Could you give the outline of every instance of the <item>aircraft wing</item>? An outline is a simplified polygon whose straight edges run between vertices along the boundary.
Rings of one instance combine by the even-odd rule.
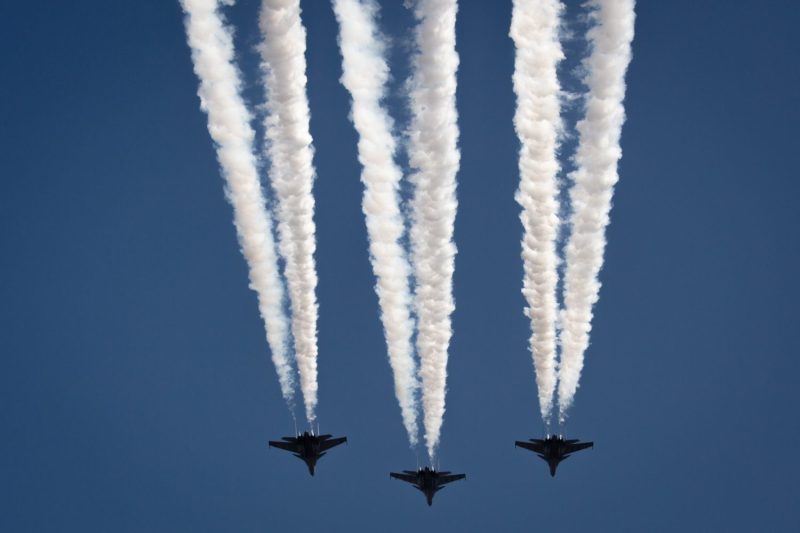
[[[347,437],[339,437],[341,438],[336,438],[322,441],[320,444],[320,451],[325,451],[343,443],[347,441]]]
[[[417,484],[418,479],[417,475],[406,474],[402,473],[396,473],[392,472],[389,477],[396,479],[407,482],[413,484]]]
[[[589,448],[593,447],[593,442],[585,442],[583,443],[567,444],[566,449],[567,447],[566,453],[572,453]]]
[[[453,475],[444,475],[438,477],[438,485],[442,485],[466,478],[466,474],[455,474]]]
[[[269,446],[274,447],[292,452],[297,452],[297,444],[293,443],[278,441],[269,441]]]
[[[527,449],[536,453],[544,453],[544,447],[541,443],[526,441],[516,441],[515,444],[517,447],[521,447]]]

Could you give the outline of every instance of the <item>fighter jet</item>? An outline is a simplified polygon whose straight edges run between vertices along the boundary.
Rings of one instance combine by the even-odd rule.
[[[551,435],[543,439],[531,439],[528,441],[516,441],[515,445],[532,451],[548,463],[552,478],[556,473],[556,469],[560,462],[569,457],[572,453],[589,448],[593,447],[593,442],[585,442],[581,443],[578,439],[566,439],[562,436]]]
[[[302,434],[295,437],[283,437],[281,441],[269,441],[269,446],[274,447],[293,452],[294,456],[299,458],[305,462],[311,475],[314,476],[316,463],[318,459],[325,455],[326,450],[328,450],[347,441],[347,437],[331,438],[333,435],[314,435],[308,432]]]
[[[434,469],[426,467],[415,471],[404,470],[403,473],[390,473],[390,477],[396,479],[410,483],[416,488],[425,494],[429,506],[432,505],[433,496],[447,484],[459,480],[467,478],[465,474],[452,474],[448,471],[444,471],[438,472]]]

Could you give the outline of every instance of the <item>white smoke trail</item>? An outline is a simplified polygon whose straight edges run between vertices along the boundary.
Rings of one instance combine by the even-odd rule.
[[[287,357],[287,321],[283,308],[283,288],[278,270],[269,214],[266,209],[253,153],[254,133],[250,126],[250,116],[239,93],[240,85],[239,74],[233,63],[234,53],[231,35],[218,12],[216,0],[180,0],[186,16],[186,30],[195,71],[200,81],[199,94],[202,109],[208,114],[208,129],[216,146],[217,156],[227,183],[226,194],[234,209],[234,220],[243,254],[249,267],[250,287],[257,292],[260,311],[265,323],[268,342],[279,378],[282,393],[287,402],[291,403],[294,387],[292,369]]]
[[[309,131],[310,114],[306,93],[306,34],[300,18],[299,0],[263,0],[259,21],[263,39],[260,49],[266,94],[266,106],[268,114],[265,120],[266,147],[271,165],[269,173],[276,196],[279,243],[281,254],[285,261],[285,271],[292,311],[292,332],[294,337],[296,358],[308,422],[313,425],[317,400],[317,327],[318,309],[315,292],[317,279],[314,257],[315,246],[314,203],[312,188],[314,177],[312,138]]]
[[[456,176],[459,166],[458,134],[456,102],[456,73],[459,61],[455,46],[456,0],[419,0],[415,6],[415,14],[419,22],[416,32],[417,53],[414,58],[410,97],[412,117],[409,133],[409,162],[414,171],[410,178],[416,189],[412,205],[413,224],[411,230],[413,263],[416,279],[415,306],[418,319],[417,346],[420,356],[426,446],[432,462],[438,445],[445,407],[446,375],[449,342],[452,335],[450,315],[454,309],[452,281],[456,248],[452,239],[457,205],[456,194]]]
[[[532,333],[530,344],[536,375],[542,420],[549,424],[556,382],[556,321],[558,309],[556,291],[558,280],[556,242],[559,227],[557,178],[560,167],[556,152],[561,125],[557,65],[564,57],[559,40],[559,20],[563,7],[559,0],[514,0],[510,34],[516,46],[515,70],[513,80],[517,101],[514,124],[522,146],[519,154],[520,185],[515,198],[522,208],[521,219],[524,229],[522,252],[524,267],[523,293],[527,302],[526,314],[531,319]]]
[[[418,434],[415,395],[418,385],[411,341],[414,326],[410,314],[411,295],[409,287],[410,268],[401,241],[404,230],[404,224],[399,205],[398,191],[402,173],[394,161],[396,145],[392,132],[392,121],[381,104],[389,76],[389,70],[385,57],[385,44],[376,27],[377,4],[370,0],[334,0],[334,10],[340,26],[339,44],[343,59],[343,74],[341,81],[352,96],[351,118],[360,137],[358,145],[359,160],[363,166],[361,179],[365,187],[362,206],[366,219],[372,268],[376,276],[376,292],[378,296],[390,364],[393,371],[396,396],[400,405],[402,418],[412,446],[416,446]]]
[[[575,157],[577,170],[570,176],[575,180],[570,195],[573,212],[571,219],[571,235],[566,248],[566,265],[561,339],[561,361],[559,373],[559,390],[560,420],[564,420],[576,392],[586,350],[589,343],[593,305],[598,300],[600,285],[598,277],[602,264],[605,245],[605,229],[608,223],[614,184],[618,181],[617,165],[621,155],[620,143],[621,130],[625,117],[623,103],[625,91],[625,74],[631,58],[631,44],[634,33],[634,0],[593,0],[589,3],[596,24],[587,35],[593,48],[586,62],[588,93],[584,118],[578,123],[579,143]]]

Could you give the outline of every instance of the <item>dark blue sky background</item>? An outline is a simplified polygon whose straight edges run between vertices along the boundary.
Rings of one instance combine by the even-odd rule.
[[[355,133],[347,118],[350,99],[341,84],[335,20],[328,1],[304,1],[312,127],[316,147],[321,430],[349,436],[350,443],[323,459],[313,480],[299,461],[266,447],[266,441],[293,431],[271,364],[254,294],[250,290],[197,90],[177,1],[4,2],[0,7],[0,72],[4,73],[0,106],[0,473],[0,531],[161,532],[319,530],[392,531],[518,531],[539,528],[568,531],[796,531],[800,522],[797,316],[800,220],[797,151],[800,7],[794,1],[639,1],[622,160],[592,341],[567,433],[596,442],[595,449],[572,457],[551,480],[544,464],[512,442],[541,434],[526,320],[522,313],[519,209],[512,198],[518,182],[508,1],[463,0],[458,21],[461,148],[454,327],[440,466],[469,476],[442,492],[431,509],[411,487],[388,479],[388,471],[416,467],[396,407],[366,249]],[[261,99],[254,66],[258,1],[248,0],[229,10],[252,103]],[[383,28],[395,39],[394,64],[401,83],[412,19],[399,2],[384,1]]]

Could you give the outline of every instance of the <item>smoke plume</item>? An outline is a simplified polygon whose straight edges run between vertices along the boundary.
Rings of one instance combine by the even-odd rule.
[[[317,400],[317,326],[318,308],[315,293],[317,278],[314,256],[315,247],[314,200],[312,189],[314,177],[312,138],[309,131],[310,114],[306,93],[306,33],[301,21],[299,0],[263,0],[259,22],[263,38],[260,49],[266,94],[267,115],[265,121],[266,148],[270,162],[270,180],[277,199],[277,215],[280,252],[285,261],[285,271],[292,311],[292,333],[294,338],[296,359],[308,422],[313,425]]]
[[[593,49],[585,63],[588,91],[585,107],[585,117],[578,123],[579,143],[575,156],[576,170],[570,175],[574,182],[570,195],[573,212],[570,223],[571,233],[565,252],[566,264],[561,338],[561,360],[559,372],[559,417],[563,422],[576,392],[591,328],[592,308],[598,299],[600,286],[598,276],[602,266],[605,243],[605,230],[608,223],[614,184],[618,181],[617,166],[621,155],[620,140],[621,130],[625,117],[623,103],[625,92],[625,74],[631,58],[631,44],[634,33],[634,0],[592,0],[589,4],[596,23],[589,31],[588,39]]]
[[[199,94],[202,109],[208,114],[208,129],[216,147],[217,155],[226,183],[227,196],[234,209],[234,220],[241,248],[249,269],[250,287],[257,293],[260,312],[265,324],[267,338],[278,375],[283,396],[291,404],[294,388],[291,364],[287,356],[287,320],[283,308],[283,287],[279,273],[269,214],[266,209],[253,152],[254,133],[250,125],[250,116],[240,95],[240,76],[233,62],[234,52],[231,34],[218,12],[216,0],[180,0],[186,16],[185,25],[195,71],[200,81]]]
[[[411,231],[412,255],[416,283],[415,306],[418,322],[417,348],[419,352],[426,447],[432,461],[439,441],[445,407],[446,371],[449,343],[452,333],[450,316],[454,309],[452,281],[456,248],[452,238],[457,205],[456,194],[456,176],[460,163],[456,102],[456,76],[459,60],[455,47],[455,27],[457,4],[455,0],[418,0],[414,9],[418,24],[416,32],[417,51],[413,63],[413,74],[410,83],[410,103],[412,118],[409,130],[408,156],[412,169],[411,180],[415,187],[412,209],[413,221]]]
[[[415,394],[418,384],[411,340],[414,326],[410,313],[411,297],[409,285],[410,268],[401,241],[404,231],[404,223],[399,204],[399,189],[402,173],[394,160],[396,145],[392,132],[393,122],[382,105],[390,72],[385,57],[385,42],[376,27],[377,6],[374,1],[334,0],[334,9],[340,28],[339,44],[343,59],[343,73],[341,81],[352,96],[351,119],[359,135],[358,152],[363,169],[361,179],[365,186],[362,206],[366,220],[370,254],[389,358],[394,377],[395,392],[411,445],[416,445],[418,435]]]
[[[522,208],[521,219],[524,230],[522,253],[524,269],[523,293],[527,303],[526,314],[531,319],[532,333],[530,344],[536,375],[541,415],[545,425],[549,424],[556,384],[556,321],[558,309],[556,294],[558,279],[558,258],[556,248],[559,227],[558,176],[560,166],[557,155],[558,139],[562,127],[559,100],[560,87],[557,75],[558,64],[564,57],[559,40],[559,19],[563,6],[559,0],[514,0],[510,34],[516,46],[515,70],[513,80],[517,101],[514,123],[521,145],[519,157],[520,185],[515,198]]]

